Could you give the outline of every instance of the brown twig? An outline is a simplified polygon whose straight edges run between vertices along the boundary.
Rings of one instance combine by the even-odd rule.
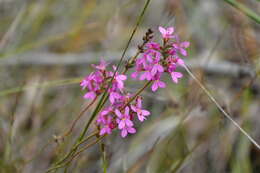
[[[85,107],[79,114],[75,120],[73,122],[70,128],[71,129],[68,129],[66,133],[63,135],[62,134],[62,138],[68,136],[73,130],[73,129],[75,126],[77,122],[84,114],[95,102],[97,99],[97,95],[92,101],[92,102]]]

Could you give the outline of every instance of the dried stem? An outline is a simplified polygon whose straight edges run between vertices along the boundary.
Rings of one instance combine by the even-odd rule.
[[[54,167],[47,170],[46,173],[48,173],[54,171],[58,169],[66,166],[72,162],[70,161],[74,161],[72,160],[81,154],[81,153],[90,147],[98,143],[104,136],[101,136],[101,137],[89,144],[88,144],[79,151],[72,156],[68,161],[63,164],[60,164]]]
[[[260,146],[244,129],[234,120],[233,119],[220,105],[212,95],[209,91],[209,90],[205,88],[202,84],[193,74],[185,64],[184,66],[185,70],[187,71],[190,76],[194,79],[203,91],[207,94],[210,99],[224,115],[227,118],[244,134],[259,150],[260,148]]]
[[[73,122],[70,128],[62,137],[62,138],[68,136],[73,130],[73,129],[75,126],[77,122],[84,114],[95,102],[97,99],[97,95],[92,101],[92,102],[85,107],[79,114],[75,120]]]

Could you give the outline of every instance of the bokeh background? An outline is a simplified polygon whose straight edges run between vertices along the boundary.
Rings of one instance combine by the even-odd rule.
[[[22,1],[14,0],[0,0],[0,173],[13,173],[17,172],[32,173],[44,172],[62,153],[69,149],[75,138],[79,135],[93,108],[88,111],[77,125],[72,134],[63,141],[55,141],[53,137],[63,133],[88,101],[82,98],[83,93],[80,89],[79,80],[91,71],[90,63],[96,63],[102,58],[116,63],[119,59],[145,2],[144,0],[26,0]],[[161,89],[156,94],[147,89],[143,94],[146,109],[151,110],[152,114],[143,124],[138,123],[138,133],[123,140],[117,131],[103,140],[107,154],[108,168],[108,173],[141,173],[145,172],[158,173],[190,172],[195,173],[260,173],[260,151],[228,120],[224,117],[192,78],[184,72],[185,76],[178,85],[172,83],[167,77],[167,89]],[[153,29],[157,35],[157,29],[159,25],[166,26],[174,26],[182,39],[190,41],[189,56],[186,61],[192,71],[210,91],[223,108],[260,144],[260,83],[259,79],[260,71],[260,24],[244,14],[243,10],[232,7],[226,0],[152,0],[146,12],[142,23],[132,41],[126,58],[130,58],[136,50],[137,45],[142,42],[142,37],[148,28]],[[96,145],[88,149],[70,164],[67,171],[74,173],[98,173],[103,171],[100,147]],[[260,0],[236,0],[241,4],[260,15]],[[139,85],[128,79],[128,90],[137,90]],[[65,171],[61,168],[58,172]]]

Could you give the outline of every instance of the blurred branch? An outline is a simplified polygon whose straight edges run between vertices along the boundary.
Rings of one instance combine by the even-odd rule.
[[[92,58],[95,57],[106,57],[105,60],[115,62],[119,60],[119,59],[115,57],[119,57],[121,53],[119,52],[109,52],[105,53],[99,52],[90,52],[79,54],[57,54],[45,52],[33,52],[19,55],[5,59],[0,59],[0,67],[13,66],[53,66],[57,65],[61,66],[61,65],[65,66],[69,65],[82,66],[87,66],[90,64],[99,62],[99,58]],[[248,66],[235,64],[227,61],[217,60],[216,56],[209,61],[207,61],[207,58],[194,58],[186,60],[187,65],[192,68],[200,68],[206,72],[206,73],[210,73],[216,75],[222,76],[224,75],[228,77],[235,77],[244,76],[255,77],[255,72]],[[135,49],[131,49],[127,52],[126,56],[130,57],[135,54]],[[200,57],[205,57],[204,54],[197,56]]]
[[[260,24],[260,16],[256,13],[247,7],[240,3],[235,0],[223,0],[239,10],[240,11],[246,15],[257,23]]]
[[[0,41],[0,52],[2,52],[9,40],[15,36],[14,33],[20,22],[23,16],[26,11],[25,9],[26,5],[23,5],[19,11],[17,15],[7,31],[4,35]]]
[[[0,97],[3,96],[15,93],[26,90],[34,88],[47,88],[51,87],[60,86],[71,84],[78,83],[80,82],[81,78],[74,78],[70,79],[65,79],[52,81],[44,82],[39,84],[24,86],[17,87],[5,90],[1,90],[0,93]]]

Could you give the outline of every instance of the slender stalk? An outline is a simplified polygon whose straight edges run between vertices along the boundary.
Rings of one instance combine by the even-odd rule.
[[[151,84],[152,80],[148,81],[147,81],[143,87],[139,89],[133,97],[131,97],[131,99],[125,104],[121,110],[122,110],[129,104],[139,95],[140,95],[141,92]]]
[[[232,6],[236,8],[243,13],[253,20],[257,23],[260,24],[260,16],[256,13],[247,7],[240,3],[235,0],[223,0],[228,3]]]
[[[193,78],[200,87],[207,95],[210,99],[217,107],[223,114],[224,116],[230,120],[233,124],[234,125],[251,141],[258,149],[260,149],[260,145],[243,129],[234,119],[233,121],[233,119],[220,105],[212,95],[209,91],[209,90],[205,88],[202,84],[193,74],[185,64],[184,66],[185,70],[187,71],[189,75]]]
[[[73,122],[70,128],[62,137],[65,137],[69,135],[73,130],[73,129],[75,126],[77,122],[84,114],[95,102],[97,99],[97,97],[95,97],[90,104],[89,104],[81,111],[77,117]]]
[[[101,137],[89,144],[88,144],[75,154],[66,162],[64,164],[60,164],[47,170],[46,173],[48,173],[58,169],[66,166],[76,157],[81,153],[90,147],[98,143],[104,136]],[[95,135],[94,136],[97,134],[93,135],[95,134],[91,135],[91,136]],[[83,140],[85,141],[88,139]],[[81,144],[83,143],[82,141]]]
[[[97,135],[98,133],[99,132],[95,132],[93,133],[87,137],[83,140],[82,140],[75,145],[72,150],[68,153],[59,161],[54,165],[59,165],[60,164],[66,160],[72,155],[73,155],[75,147],[76,149],[77,147],[91,138]]]
[[[103,164],[102,162],[103,172],[106,173],[107,173],[107,163],[106,156],[105,145],[102,141],[100,144],[100,148],[102,155],[102,160]]]

